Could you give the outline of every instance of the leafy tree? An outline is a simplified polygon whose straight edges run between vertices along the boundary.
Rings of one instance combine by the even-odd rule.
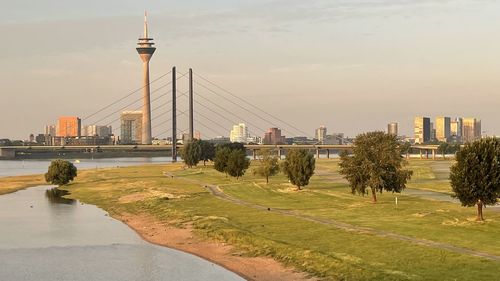
[[[453,194],[452,196],[459,199],[463,206],[472,206],[477,205],[477,221],[483,221],[483,206],[496,204],[500,194],[500,141],[495,138],[483,139],[467,144],[456,153],[456,162],[451,168],[450,178]]]
[[[446,152],[447,154],[450,148],[450,145],[448,143],[444,142],[440,142],[438,149],[438,150],[442,155],[444,160],[445,158]]]
[[[228,143],[220,144],[216,147],[219,148],[227,148],[231,150],[239,150],[246,151],[246,150],[243,143],[233,142],[235,143]]]
[[[239,149],[235,149],[230,152],[228,156],[226,170],[229,175],[235,177],[239,180],[239,177],[243,176],[245,172],[248,168],[250,164],[250,160],[247,157],[245,151],[243,151]]]
[[[190,168],[197,165],[200,160],[202,153],[202,148],[199,140],[195,139],[191,141],[190,141],[185,144],[184,145],[181,151],[181,156],[183,159],[186,165]]]
[[[313,155],[304,149],[291,149],[287,154],[282,167],[283,171],[287,176],[291,183],[297,186],[298,190],[301,190],[301,187],[309,185],[309,180],[314,173],[315,167],[315,160]]]
[[[409,158],[409,155],[411,151],[411,143],[409,142],[402,142],[404,143],[400,143],[400,147],[401,153],[406,155],[406,158]]]
[[[224,173],[227,175],[227,168],[229,156],[230,155],[232,151],[229,147],[225,146],[220,146],[222,147],[217,147],[214,160],[214,168],[218,171]]]
[[[213,161],[215,157],[215,147],[213,143],[206,141],[201,140],[200,142],[201,148],[201,155],[200,160],[203,161],[203,164],[206,165],[206,162],[209,161]]]
[[[412,175],[412,171],[403,169],[406,162],[401,155],[401,149],[397,141],[396,136],[380,132],[371,132],[359,135],[355,138],[352,156],[345,152],[341,154],[340,165],[340,173],[349,181],[352,193],[367,194],[368,192],[367,188],[371,189],[373,203],[377,201],[376,193],[384,190],[394,192],[400,192],[406,187],[406,183]]]
[[[53,160],[49,166],[48,171],[45,175],[46,182],[51,183],[57,185],[64,185],[68,183],[74,179],[77,175],[77,168],[73,164],[68,161],[59,159],[57,160]]]
[[[264,177],[266,178],[266,182],[269,183],[269,177],[275,175],[279,172],[279,168],[278,159],[276,155],[269,149],[262,149],[258,151],[259,166],[254,169],[254,173]]]

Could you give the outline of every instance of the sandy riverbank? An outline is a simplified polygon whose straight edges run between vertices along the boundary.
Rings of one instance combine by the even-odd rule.
[[[237,254],[232,246],[222,243],[207,241],[196,236],[189,225],[184,228],[179,228],[172,225],[163,223],[146,214],[140,215],[132,215],[128,214],[117,217],[138,233],[143,239],[151,243],[175,249],[195,255],[224,267],[229,270],[234,272],[248,280],[265,281],[295,280],[299,281],[304,280],[317,280],[316,278],[310,277],[305,273],[297,272],[291,268],[287,267],[271,258],[261,257],[247,257]]]

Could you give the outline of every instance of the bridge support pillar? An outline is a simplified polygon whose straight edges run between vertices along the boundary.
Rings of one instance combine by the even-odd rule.
[[[257,156],[256,158],[256,149],[254,149],[252,150],[253,160],[256,160]]]
[[[320,150],[318,147],[316,150],[316,159],[319,159],[320,157]]]
[[[426,158],[427,159],[429,159],[429,150],[427,149],[425,150]]]
[[[432,149],[432,159],[435,160],[436,158],[436,150],[434,149]]]
[[[277,149],[277,153],[278,159],[280,159],[281,161],[282,156],[281,158],[282,151],[281,153],[281,148],[278,147]]]
[[[327,154],[327,159],[331,158],[330,157],[330,150],[328,149],[326,150]]]

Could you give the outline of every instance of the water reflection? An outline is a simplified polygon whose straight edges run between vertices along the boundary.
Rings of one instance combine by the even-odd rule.
[[[53,188],[45,191],[45,196],[49,201],[50,203],[55,204],[61,204],[72,205],[76,204],[76,200],[62,197],[69,194],[69,192],[65,190],[61,190],[57,188]]]

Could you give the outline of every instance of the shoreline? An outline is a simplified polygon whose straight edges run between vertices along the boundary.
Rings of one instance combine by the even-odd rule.
[[[168,223],[164,223],[156,219],[152,215],[146,214],[137,215],[127,214],[112,216],[112,217],[124,223],[139,235],[146,242],[191,254],[220,266],[234,273],[247,280],[264,281],[297,280],[295,281],[320,280],[304,272],[299,272],[292,267],[288,267],[270,257],[250,257],[238,254],[233,246],[220,242],[204,239],[195,234],[192,227],[180,228]]]
[[[160,221],[149,214],[144,213],[140,215],[124,214],[111,215],[111,217],[125,224],[138,235],[143,241],[160,246],[173,249],[193,255],[218,265],[236,274],[246,280],[261,281],[285,281],[289,280],[302,281],[316,281],[317,279],[304,272],[298,271],[292,267],[288,267],[270,257],[250,257],[236,252],[234,246],[222,242],[212,241],[202,238],[195,234],[192,227],[188,225],[186,228],[180,228],[175,226],[171,223],[165,223]],[[40,186],[38,185],[30,185],[3,193],[0,192],[0,196],[26,189]],[[109,214],[107,210],[97,207],[101,209]]]

